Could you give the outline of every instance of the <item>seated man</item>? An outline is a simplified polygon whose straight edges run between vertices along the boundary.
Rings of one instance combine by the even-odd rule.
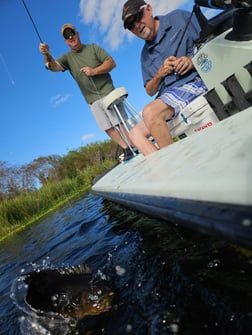
[[[166,122],[174,117],[192,100],[206,91],[206,87],[193,66],[192,60],[192,56],[195,49],[195,40],[199,39],[200,28],[195,16],[191,16],[189,12],[182,10],[175,10],[163,16],[153,17],[153,11],[151,5],[142,0],[128,0],[124,5],[122,15],[125,29],[129,29],[133,34],[145,40],[141,56],[142,73],[145,88],[147,93],[151,96],[157,94],[155,100],[144,107],[142,112],[143,120],[131,129],[130,133],[130,137],[135,146],[145,155],[155,152],[158,148],[147,137],[152,136],[160,149],[172,143],[172,138]]]

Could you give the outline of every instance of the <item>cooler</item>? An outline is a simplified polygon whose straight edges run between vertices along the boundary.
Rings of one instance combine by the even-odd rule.
[[[178,114],[176,118],[172,120],[167,122],[171,132],[173,139],[175,140],[181,139],[195,133],[211,127],[216,123],[220,121],[212,109],[203,95],[201,95],[195,99],[190,103]]]

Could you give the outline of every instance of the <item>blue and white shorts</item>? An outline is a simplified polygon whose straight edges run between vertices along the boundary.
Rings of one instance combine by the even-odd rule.
[[[190,102],[198,96],[202,94],[207,91],[207,88],[203,82],[200,77],[196,77],[193,81],[187,83],[180,87],[176,87],[168,88],[167,91],[160,96],[158,96],[158,99],[162,100],[164,103],[174,108],[174,114],[172,118],[176,117],[181,110]]]

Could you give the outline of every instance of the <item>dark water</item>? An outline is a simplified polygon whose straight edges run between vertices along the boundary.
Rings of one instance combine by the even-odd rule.
[[[87,194],[84,199],[78,200],[15,236],[1,243],[0,270],[1,275],[0,290],[0,335],[33,334],[53,335],[58,334],[107,334],[111,335],[130,334],[142,335],[183,334],[224,334],[252,334],[252,259],[250,253],[228,243],[180,229],[159,220],[153,219],[108,202],[91,194]],[[86,318],[74,327],[69,320],[58,321],[49,332],[39,325],[39,320],[30,321],[32,316],[27,314],[26,307],[21,305],[22,295],[17,284],[15,292],[11,292],[11,287],[24,272],[51,267],[60,267],[84,263],[91,265],[95,272],[99,271],[112,275],[116,292],[112,309],[98,316]]]

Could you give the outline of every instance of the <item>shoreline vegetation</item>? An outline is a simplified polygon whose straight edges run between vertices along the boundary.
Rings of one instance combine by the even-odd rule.
[[[3,193],[1,193],[2,197],[0,204],[0,243],[36,222],[66,204],[71,200],[81,196],[90,191],[93,180],[103,174],[117,164],[118,152],[118,147],[110,141],[106,141],[98,145],[97,143],[81,148],[76,151],[72,151],[66,156],[59,160],[61,163],[51,169],[62,169],[62,162],[68,161],[67,167],[59,181],[59,174],[54,172],[50,171],[50,177],[45,180],[42,186],[37,189],[27,190],[23,190],[18,194],[14,196],[9,196],[3,197]]]

